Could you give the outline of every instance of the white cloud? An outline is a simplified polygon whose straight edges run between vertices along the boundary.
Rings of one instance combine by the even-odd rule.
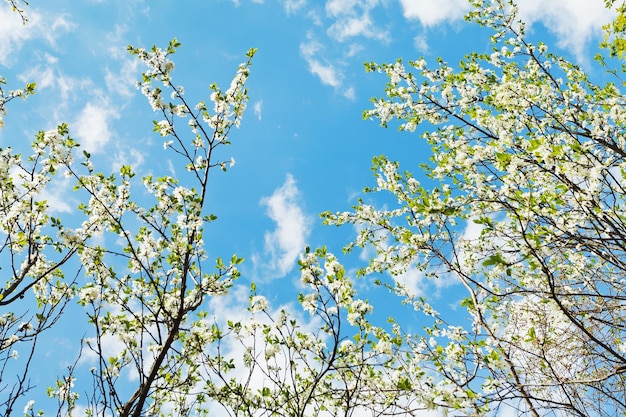
[[[331,0],[326,3],[326,11],[328,15],[337,20],[328,28],[328,34],[332,37],[339,41],[343,41],[349,38],[361,36],[368,38],[381,40],[387,42],[390,38],[389,32],[376,26],[371,17],[371,10],[375,8],[378,4],[377,0],[362,1],[354,0]]]
[[[309,33],[306,37],[310,40],[308,42],[300,44],[300,52],[306,57],[311,57],[317,53],[321,48],[321,44],[317,41],[313,39],[313,35]]]
[[[430,288],[430,282],[426,281],[425,273],[414,265],[411,265],[407,270],[400,274],[393,276],[394,281],[404,286],[408,290],[410,294],[417,296],[431,295],[426,289]]]
[[[129,98],[136,94],[136,82],[138,78],[139,69],[139,60],[130,58],[121,60],[121,66],[117,72],[113,72],[108,68],[105,69],[105,83],[109,92],[117,94],[122,97]]]
[[[111,119],[118,119],[119,115],[116,109],[105,100],[97,102],[88,102],[78,116],[77,120],[72,124],[75,135],[77,137],[82,148],[89,152],[95,153],[99,151],[103,151],[104,146],[108,143],[112,135],[109,125]]]
[[[341,75],[333,65],[329,63],[325,64],[315,59],[307,59],[311,73],[318,76],[322,82],[322,83],[336,88],[341,85],[341,80],[340,82]]]
[[[73,209],[69,202],[71,199],[71,188],[68,179],[56,179],[48,186],[51,190],[47,188],[42,190],[38,195],[37,200],[41,201],[45,200],[49,208],[49,213],[53,214],[68,213],[72,213]]]
[[[299,10],[306,4],[306,0],[285,0],[284,2],[284,6],[285,10],[288,15],[291,14],[295,13]]]
[[[347,57],[353,57],[357,55],[357,54],[365,49],[362,45],[358,44],[352,44],[346,54]]]
[[[423,35],[418,35],[414,37],[414,46],[417,51],[421,53],[428,53],[429,49],[429,47],[425,36]]]
[[[334,37],[338,40],[342,41],[349,37],[357,36],[361,34],[367,34],[368,30],[368,26],[372,23],[369,20],[369,16],[367,16],[366,19],[352,18],[348,18],[337,22],[332,25],[329,29],[329,34]]]
[[[118,149],[112,163],[112,172],[118,172],[122,166],[127,165],[131,166],[134,171],[138,171],[143,164],[145,160],[145,153],[137,149],[124,146],[119,148]]]
[[[27,71],[22,73],[19,77],[20,81],[27,82],[36,81],[37,85],[37,90],[41,91],[50,87],[53,87],[57,82],[57,74],[55,74],[54,68],[50,65],[46,65],[44,66],[35,66],[31,68]]]
[[[167,161],[168,171],[172,177],[176,177],[176,171],[175,166],[170,158]]]
[[[258,120],[262,120],[262,112],[263,100],[259,100],[254,103],[253,108],[254,113]]]
[[[425,26],[432,26],[445,21],[450,21],[460,19],[471,9],[468,0],[400,0],[405,19],[417,19]]]
[[[47,40],[50,44],[54,46],[58,37],[63,33],[73,29],[75,25],[69,21],[65,15],[59,15],[53,16],[49,15],[43,16],[32,9],[27,9],[27,15],[30,21],[24,26],[18,13],[11,11],[10,7],[0,7],[0,42],[0,64],[9,66],[10,55],[18,51],[23,47],[24,43],[31,39],[41,38]]]
[[[68,106],[76,99],[81,99],[85,96],[93,96],[93,83],[90,79],[84,78],[74,78],[63,73],[59,67],[58,62],[58,58],[49,54],[45,54],[41,59],[42,63],[34,66],[18,75],[19,80],[25,83],[35,81],[37,84],[37,91],[44,96],[49,97],[53,95],[54,99],[46,104],[46,112],[48,121],[52,124],[67,121]],[[49,89],[54,91],[50,94],[44,92]]]
[[[262,199],[261,204],[267,207],[267,215],[277,224],[274,231],[265,233],[265,251],[263,264],[279,277],[285,276],[296,264],[296,260],[306,245],[306,241],[310,234],[311,220],[303,211],[300,205],[300,194],[293,176],[288,174],[285,183],[270,196]]]
[[[335,66],[330,63],[321,61],[317,56],[321,48],[321,44],[315,40],[311,39],[311,35],[309,35],[309,42],[300,45],[300,51],[307,62],[311,73],[319,77],[323,84],[325,84],[337,88],[341,86],[341,82],[343,75]]]
[[[50,22],[44,22],[41,28],[41,32],[45,38],[51,45],[55,45],[57,39],[61,33],[66,32],[70,32],[78,26],[76,24],[68,20],[68,15],[58,15]]]
[[[31,26],[25,26],[17,13],[13,12],[7,7],[2,7],[0,10],[0,20],[2,23],[0,26],[0,64],[7,65],[7,57],[15,50],[19,50],[24,42],[33,36],[33,30]]]
[[[329,0],[326,4],[326,8],[327,12],[333,15],[336,15],[348,13],[358,4],[358,0]]]
[[[63,101],[67,100],[71,93],[83,89],[88,88],[92,86],[92,82],[87,79],[79,79],[66,76],[59,71],[58,63],[59,59],[51,54],[45,53],[42,58],[42,64],[34,66],[27,71],[21,73],[19,79],[23,82],[27,82],[36,81],[38,92],[48,88],[57,88]],[[55,104],[58,108],[59,103]]]
[[[603,1],[577,0],[518,0],[519,12],[519,17],[528,24],[541,23],[551,32],[556,35],[560,47],[571,49],[580,58],[587,43],[595,36],[601,33],[601,26],[612,20],[614,13],[604,7]],[[429,27],[441,23],[459,20],[471,9],[467,0],[399,0],[401,4],[405,18],[411,20],[419,20],[424,26]]]
[[[78,94],[79,90],[88,90],[93,86],[93,82],[89,79],[85,78],[80,79],[65,75],[66,74],[57,73],[59,74],[55,74],[55,87],[59,90],[60,94],[60,98],[64,101],[68,100],[70,97]]]
[[[560,47],[569,49],[580,58],[586,45],[593,37],[601,34],[601,27],[612,20],[614,12],[605,8],[602,1],[576,0],[525,0],[518,2],[520,18],[530,24],[538,22],[542,23],[548,30],[556,35]]]
[[[139,60],[127,53],[127,47],[128,41],[126,37],[126,33],[129,28],[125,25],[116,25],[114,29],[111,33],[107,34],[105,42],[102,46],[107,48],[109,52],[109,56],[115,59],[119,65],[117,71],[105,67],[105,82],[109,92],[119,95],[124,98],[130,98],[136,94],[136,83],[139,78],[139,74],[140,60]]]
[[[351,86],[352,87],[345,89],[343,94],[344,96],[345,97],[350,100],[355,100],[356,98],[356,93],[355,88]]]

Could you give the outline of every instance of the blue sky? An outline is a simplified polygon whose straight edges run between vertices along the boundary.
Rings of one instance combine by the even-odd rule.
[[[30,21],[25,27],[4,2],[0,8],[0,75],[7,78],[10,89],[32,81],[38,84],[37,94],[24,102],[11,102],[0,137],[0,146],[25,151],[37,131],[54,128],[58,122],[69,122],[71,133],[92,155],[101,171],[114,171],[129,162],[139,175],[171,173],[172,166],[162,148],[163,139],[152,133],[152,119],[158,119],[134,85],[144,68],[125,51],[128,43],[138,47],[164,46],[175,36],[183,45],[176,54],[175,84],[183,85],[191,102],[208,99],[211,82],[227,86],[249,47],[258,48],[248,85],[250,102],[241,128],[231,134],[232,146],[222,151],[221,159],[235,158],[237,164],[226,173],[213,175],[209,207],[220,219],[207,230],[206,243],[211,255],[227,257],[234,252],[246,258],[241,283],[259,282],[259,290],[275,302],[295,301],[298,278],[296,260],[303,247],[326,245],[336,254],[355,234],[354,229],[323,227],[317,215],[324,210],[341,211],[348,210],[371,182],[370,162],[373,155],[384,154],[403,163],[403,167],[417,173],[419,164],[426,161],[430,153],[415,134],[402,134],[361,119],[362,111],[370,108],[369,98],[384,95],[385,76],[364,72],[364,61],[386,62],[423,56],[431,63],[439,55],[452,64],[471,51],[490,52],[487,33],[462,21],[466,0],[212,0],[204,1],[84,0],[33,0],[27,11]],[[522,18],[531,23],[531,38],[545,40],[555,49],[594,72],[590,61],[599,40],[601,25],[611,20],[601,0],[525,0],[521,6]],[[77,198],[68,182],[58,181],[48,198],[54,214],[68,218],[76,212]],[[64,352],[76,351],[68,334],[53,335]],[[405,277],[417,291],[423,291],[418,277]],[[347,267],[358,268],[361,259],[349,258]],[[444,304],[435,287],[428,289]]]

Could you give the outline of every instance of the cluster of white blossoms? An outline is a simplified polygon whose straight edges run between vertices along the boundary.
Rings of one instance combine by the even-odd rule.
[[[257,312],[267,310],[269,306],[268,300],[264,296],[260,295],[254,295],[250,300],[250,308],[252,312]]]
[[[1,87],[6,84],[6,80],[4,77],[0,77],[0,127],[4,126],[4,119],[6,112],[5,105],[9,102],[17,98],[26,99],[30,95],[34,94],[36,86],[36,83],[29,83],[22,89],[14,89],[7,92]],[[10,2],[12,0],[6,0]]]

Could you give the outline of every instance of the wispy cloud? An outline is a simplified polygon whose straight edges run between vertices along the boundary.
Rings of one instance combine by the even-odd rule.
[[[342,74],[337,70],[335,66],[329,63],[323,63],[316,59],[311,58],[306,60],[308,61],[310,72],[319,77],[322,83],[336,88],[340,86],[341,82]]]
[[[270,232],[266,232],[264,238],[263,273],[271,273],[278,277],[284,277],[296,264],[297,258],[304,248],[311,231],[311,219],[304,212],[301,206],[301,197],[295,181],[292,175],[288,174],[285,183],[274,191],[272,195],[261,200],[261,204],[267,208],[267,214],[276,224],[276,228]],[[254,264],[259,263],[258,256]]]
[[[253,109],[254,113],[258,120],[262,120],[262,114],[263,100],[258,100],[260,101],[256,101],[253,105]]]
[[[371,15],[371,11],[379,5],[379,1],[375,0],[363,1],[329,0],[326,4],[326,13],[335,21],[328,29],[329,35],[339,41],[344,41],[349,38],[358,37],[363,37],[385,41],[386,42],[390,40],[390,35],[388,31],[377,26],[372,19]]]
[[[344,90],[343,95],[350,100],[355,100],[356,98],[356,92],[354,87],[349,87]]]
[[[345,76],[340,66],[337,65],[322,57],[322,44],[313,38],[313,34],[308,34],[308,41],[300,45],[300,51],[309,66],[309,71],[314,75],[318,77],[323,84],[330,86],[341,92],[343,96],[349,99],[354,99],[355,92],[353,87],[343,88],[343,81]]]
[[[10,57],[14,52],[19,51],[28,40],[35,39],[44,39],[53,46],[55,45],[57,38],[67,31],[71,31],[76,25],[69,21],[66,15],[48,15],[44,16],[32,9],[28,9],[29,24],[24,25],[20,17],[17,13],[11,11],[10,7],[6,6],[0,7],[0,45],[0,64],[9,66],[11,60]]]
[[[428,53],[429,49],[429,48],[426,37],[423,35],[418,35],[414,37],[414,46],[417,51],[421,53]]]
[[[116,69],[111,69],[109,65],[105,69],[105,81],[108,91],[127,99],[136,94],[136,83],[139,77],[140,71],[140,61],[127,52],[128,39],[125,37],[128,30],[128,25],[122,24],[117,24],[113,31],[106,35],[106,39],[100,47],[108,50],[110,57],[114,59],[113,64],[119,67]]]
[[[404,17],[411,20],[419,20],[425,26],[432,26],[445,21],[451,21],[460,19],[470,10],[470,3],[466,0],[422,0],[418,1],[412,0],[400,0]]]
[[[46,53],[41,59],[41,63],[20,74],[19,79],[24,82],[36,81],[38,92],[48,88],[57,89],[59,96],[63,103],[72,96],[80,95],[78,91],[92,88],[94,83],[90,80],[85,78],[75,78],[65,74],[60,71],[57,57]],[[56,101],[55,107],[59,107],[60,103]]]
[[[133,148],[126,145],[118,143],[117,145],[118,147],[116,152],[115,157],[112,162],[112,172],[118,172],[123,165],[127,165],[132,166],[135,171],[139,170],[140,167],[142,167],[145,160],[145,153],[138,149]]]
[[[7,65],[7,57],[15,50],[19,50],[24,42],[33,36],[33,30],[24,26],[21,19],[18,14],[13,12],[7,7],[0,7],[0,21],[2,21],[2,25],[0,25],[0,64]]]
[[[284,2],[284,6],[285,10],[288,15],[291,14],[295,13],[301,9],[306,3],[306,0],[285,0]]]
[[[50,183],[48,187],[39,193],[38,200],[47,202],[49,209],[50,214],[73,213],[73,207],[69,204],[72,200],[72,188],[68,178],[64,178],[62,179],[56,179]]]
[[[110,120],[120,118],[117,110],[106,100],[100,100],[96,102],[88,102],[81,111],[76,120],[72,125],[76,136],[81,144],[82,148],[90,152],[95,153],[103,150],[104,146],[110,141],[112,134],[110,127]]]
[[[84,105],[83,101],[84,97],[92,97],[102,95],[102,93],[95,88],[92,80],[88,78],[76,78],[65,73],[62,70],[57,57],[46,53],[39,59],[40,63],[33,66],[19,75],[18,79],[23,82],[28,82],[37,81],[37,92],[43,97],[54,97],[54,99],[45,104],[46,119],[50,127],[55,124],[68,121],[67,114],[76,110],[75,105]],[[74,125],[72,124],[72,134]]]
[[[612,20],[616,16],[614,12],[604,7],[603,2],[596,2],[585,0],[526,0],[518,2],[520,17],[524,22],[531,23],[539,22],[557,36],[559,46],[573,51],[576,56],[581,59],[587,43],[596,36],[601,35],[601,27]]]
[[[600,34],[602,26],[613,19],[615,13],[605,8],[603,2],[584,0],[526,0],[516,2],[519,7],[519,17],[528,24],[541,23],[549,31],[556,35],[560,47],[571,49],[580,59],[588,42],[595,36]],[[459,20],[470,10],[470,4],[465,0],[400,0],[404,17],[409,20],[419,20],[422,25],[428,27],[443,23]]]
[[[300,46],[300,51],[302,55],[308,63],[310,72],[320,78],[322,83],[336,88],[340,86],[343,75],[335,66],[328,62],[325,62],[319,57],[322,47],[321,43],[314,39],[310,33],[308,37],[309,38],[308,42],[302,43]]]

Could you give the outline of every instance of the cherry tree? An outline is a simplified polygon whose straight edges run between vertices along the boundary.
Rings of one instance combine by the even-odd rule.
[[[87,218],[77,234],[88,230],[89,237],[99,234],[113,236],[118,243],[105,245],[86,243],[79,248],[78,255],[90,282],[78,291],[79,303],[86,307],[95,334],[85,340],[85,349],[97,355],[98,363],[92,370],[94,389],[85,412],[95,415],[112,414],[124,416],[159,415],[165,406],[175,415],[186,415],[196,408],[204,413],[202,396],[198,394],[193,401],[189,401],[201,377],[198,372],[211,328],[206,328],[207,313],[201,308],[209,297],[225,295],[239,274],[236,266],[243,260],[233,254],[227,262],[218,258],[213,267],[208,265],[203,238],[204,226],[217,218],[205,210],[209,173],[216,168],[226,171],[231,162],[218,159],[215,151],[228,144],[230,129],[239,126],[247,101],[245,85],[254,51],[247,52],[248,61],[240,66],[228,89],[222,90],[216,84],[211,85],[210,107],[204,101],[193,105],[185,100],[183,87],[175,85],[172,79],[173,63],[169,58],[180,44],[175,39],[163,50],[154,46],[151,50],[129,47],[129,51],[148,66],[138,86],[162,119],[154,122],[154,131],[166,138],[163,147],[177,156],[188,172],[181,180],[168,176],[142,178],[140,186],[152,196],[153,205],[139,204],[132,199],[135,174],[130,166],[122,166],[119,175],[106,175],[96,172],[86,152],[83,173],[70,166],[65,167],[77,182],[77,188],[88,196],[88,202],[80,207]],[[54,394],[70,414],[79,395],[71,389],[75,376],[71,372],[59,380]],[[137,374],[138,382],[130,391],[121,375]],[[115,338],[120,348],[113,351],[107,347]],[[169,90],[171,100],[164,98],[164,90]],[[120,269],[120,259],[127,261]]]
[[[363,274],[387,272],[397,276],[415,268],[431,279],[452,278],[464,287],[467,295],[459,302],[472,321],[451,323],[400,284],[386,284],[417,309],[437,319],[422,335],[403,335],[403,346],[419,364],[402,367],[413,389],[431,391],[433,408],[457,408],[456,413],[473,415],[512,406],[518,415],[619,415],[626,407],[624,395],[626,356],[624,317],[624,186],[625,182],[624,105],[618,74],[600,55],[597,61],[616,77],[603,85],[594,84],[578,66],[549,51],[547,45],[528,42],[524,23],[519,21],[512,1],[472,1],[474,9],[466,18],[492,30],[492,54],[469,53],[455,68],[440,60],[432,67],[424,59],[386,64],[367,64],[367,70],[386,73],[389,78],[385,97],[373,100],[374,108],[363,113],[366,119],[376,118],[384,127],[396,119],[402,131],[424,130],[421,137],[431,145],[434,155],[424,171],[437,186],[426,186],[397,163],[383,156],[374,159],[376,184],[367,191],[374,195],[391,194],[384,208],[361,202],[354,211],[323,215],[329,224],[357,224],[361,231],[353,246],[373,247],[377,250]],[[607,26],[609,42],[620,27]],[[424,385],[424,378],[434,378],[437,382]]]

